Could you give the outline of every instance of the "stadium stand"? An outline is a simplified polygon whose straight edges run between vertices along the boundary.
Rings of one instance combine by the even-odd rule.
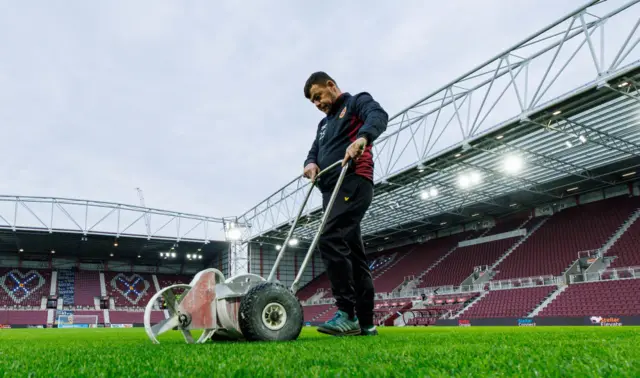
[[[63,307],[67,308],[72,308],[75,303],[75,275],[73,271],[69,269],[62,269],[57,271],[57,283],[58,287],[57,289],[58,295],[62,298],[63,302]]]
[[[325,290],[329,290],[330,285],[327,274],[323,272],[309,283],[302,288],[298,291],[297,296],[300,300],[304,301],[308,300],[315,295],[324,292]],[[325,295],[323,294],[316,299],[322,298]]]
[[[19,325],[43,325],[47,323],[47,311],[26,311],[18,310],[16,311],[0,311],[0,324]]]
[[[577,258],[580,251],[594,250],[603,246],[606,242],[631,214],[638,208],[638,197],[630,199],[623,196],[564,209],[550,217],[547,222],[503,261],[496,269],[499,271],[493,279],[498,280],[512,278],[552,275],[561,275]]]
[[[538,287],[501,290],[495,290],[491,291],[486,295],[480,301],[463,313],[464,318],[516,317],[523,317],[529,314],[545,299],[558,288],[555,286],[542,286]]]
[[[376,253],[370,259],[377,295],[375,306],[376,321],[380,324],[432,325],[438,319],[473,319],[506,317],[611,316],[640,315],[640,251],[637,247],[640,230],[640,197],[622,196],[566,208],[551,215],[532,217],[528,211],[499,221],[492,227],[453,234]],[[188,284],[193,276],[142,273],[104,272],[67,269],[0,268],[0,324],[28,325],[54,323],[60,310],[71,311],[76,315],[96,315],[100,324],[139,324],[143,322],[144,307],[158,289],[178,283]],[[305,322],[316,324],[332,317],[336,309],[333,303],[326,274],[322,273],[301,289],[297,294],[304,306]],[[578,259],[578,251],[593,250],[612,258],[593,269],[587,264],[574,273],[581,279],[569,282],[563,274],[570,265]],[[484,277],[480,284],[472,284],[479,279],[472,275],[476,266],[493,266],[497,274]],[[46,305],[53,281],[55,291],[64,304],[55,311]],[[106,293],[112,300],[108,309],[100,309],[101,275],[103,275]],[[530,233],[539,223],[543,225],[526,237],[502,233],[523,229]],[[152,314],[152,322],[158,322],[165,318],[165,311],[159,308]],[[458,287],[464,282],[472,282],[467,292]],[[505,257],[505,253],[516,245],[515,249]]]
[[[335,307],[331,304],[322,304],[318,305],[310,305],[304,307],[304,318],[306,322],[310,322],[315,321],[321,316],[327,313],[331,311],[329,310]]]
[[[623,316],[640,314],[640,279],[625,279],[620,280],[580,283],[570,285],[541,311],[538,316],[542,317],[561,316]]]
[[[156,289],[151,275],[135,273],[128,274],[124,273],[105,272],[105,280],[107,287],[107,291],[110,296],[114,298],[116,307],[123,307],[127,308],[136,307],[144,307],[155,293]]]
[[[458,247],[452,254],[447,257],[434,269],[424,277],[419,287],[433,287],[449,285],[458,285],[473,273],[475,266],[491,265],[513,245],[517,242],[519,238],[516,237],[462,247]]]
[[[0,306],[19,306],[23,308],[41,308],[43,298],[49,294],[51,283],[51,271],[32,269],[23,269],[13,268],[11,269],[0,269],[0,286],[3,290],[0,293]]]
[[[425,271],[442,258],[461,240],[470,236],[467,234],[461,234],[441,239],[437,239],[429,241],[424,244],[419,244],[408,248],[409,252],[397,258],[400,261],[385,274],[378,277],[373,282],[377,292],[391,292],[404,282],[405,278],[413,276],[419,277]]]
[[[396,254],[394,261],[383,274],[376,275],[376,293],[393,294],[388,300],[376,302],[376,319],[382,323],[395,312],[412,312],[406,325],[431,325],[435,319],[446,317],[461,317],[468,319],[529,316],[538,308],[537,316],[589,316],[596,312],[602,316],[640,314],[640,297],[636,285],[640,285],[640,278],[633,269],[618,269],[615,275],[607,273],[607,269],[640,265],[640,251],[636,248],[640,225],[637,219],[640,215],[640,197],[620,196],[561,209],[550,216],[531,217],[530,213],[524,212],[498,222],[487,230],[478,230],[471,235],[461,233],[387,251],[387,255]],[[425,298],[406,299],[411,304],[405,308],[388,305],[391,301],[400,302],[401,290],[411,276],[418,279],[417,289],[434,289],[458,286],[473,273],[474,266],[493,266],[496,273],[474,292],[429,296]],[[600,278],[609,281],[569,284],[566,289],[547,281],[561,276],[578,258],[578,252],[591,250],[596,251],[606,246],[608,242],[610,247],[602,252],[607,256],[615,257],[612,264],[607,264],[599,269]],[[530,232],[539,226],[537,230],[526,237],[516,236],[459,247],[459,241],[492,236],[521,229]],[[316,305],[306,321],[321,322],[331,317],[334,309],[330,304]],[[322,286],[313,280],[305,288],[329,287],[325,276],[321,274]],[[490,283],[509,281],[507,288],[492,288]],[[583,297],[563,306],[573,296]],[[512,246],[517,246],[510,254],[503,256]],[[621,278],[637,278],[634,280],[618,280]],[[540,306],[551,299],[546,308]],[[590,292],[591,296],[585,297],[584,292]],[[578,273],[586,272],[584,266]]]
[[[606,252],[606,256],[615,256],[615,258],[609,267],[615,268],[622,267],[640,266],[640,255],[638,247],[640,244],[640,222],[637,220],[638,212],[635,212],[633,222],[630,226],[614,244]]]
[[[110,311],[109,313],[111,324],[139,324],[143,323],[144,313],[143,311]],[[161,311],[151,311],[151,322],[157,323],[165,319],[165,314]]]
[[[95,298],[100,296],[100,288],[99,273],[94,271],[75,271],[75,280],[76,284],[74,301],[77,308],[95,308]]]

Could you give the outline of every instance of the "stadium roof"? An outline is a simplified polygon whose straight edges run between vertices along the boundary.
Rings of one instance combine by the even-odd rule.
[[[62,198],[0,196],[0,252],[19,253],[26,258],[41,258],[55,251],[55,256],[76,257],[84,261],[101,261],[110,259],[129,260],[145,264],[161,264],[165,259],[160,258],[160,252],[169,253],[171,257],[165,261],[173,264],[188,261],[187,254],[203,255],[199,262],[206,264],[223,252],[227,253],[229,249],[224,230],[232,220],[115,203]]]
[[[0,229],[0,252],[18,253],[21,258],[27,260],[42,260],[52,258],[72,258],[82,262],[108,263],[116,260],[118,264],[126,262],[138,265],[171,265],[187,263],[202,265],[215,264],[222,255],[226,255],[229,251],[229,243],[225,241],[212,241],[206,244],[201,242],[189,241],[177,243],[173,241],[141,238],[124,236],[117,239],[109,236],[99,235],[81,235],[65,232],[55,232],[51,233],[40,231],[13,230]],[[186,255],[202,256],[190,259]],[[166,257],[161,257],[160,253],[164,253]]]
[[[417,232],[437,230],[458,223],[474,221],[486,215],[504,215],[535,204],[548,202],[635,179],[633,172],[640,163],[640,20],[640,1],[590,1],[590,2],[415,103],[391,118],[387,131],[374,145],[376,169],[374,202],[362,223],[364,238],[370,245],[383,244],[390,237],[406,237]],[[245,226],[243,240],[273,243],[282,242],[307,193],[309,181],[298,177],[238,218]],[[314,191],[294,236],[303,241],[310,241],[318,227],[321,216],[320,195]]]

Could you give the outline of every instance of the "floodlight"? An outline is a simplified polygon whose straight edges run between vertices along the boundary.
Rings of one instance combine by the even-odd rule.
[[[458,179],[458,184],[461,189],[467,189],[480,183],[482,179],[481,175],[477,172],[473,171],[472,172],[461,174]]]
[[[289,245],[292,246],[296,246],[298,243],[298,239],[294,238],[292,238],[291,240],[290,238]]]
[[[523,166],[523,162],[521,157],[516,155],[509,155],[505,157],[504,162],[504,167],[505,171],[509,174],[515,174],[521,171]]]
[[[276,250],[280,250],[281,249],[281,245],[277,245],[275,246]]]
[[[425,200],[429,198],[429,193],[426,191],[422,191],[420,197],[421,195],[421,199]]]
[[[481,181],[481,177],[479,173],[477,172],[472,172],[470,175],[470,180],[472,185],[476,185],[480,183]]]
[[[439,193],[438,192],[437,188],[434,187],[429,190],[429,194],[432,198],[438,196]]]
[[[468,176],[463,174],[464,175],[460,175],[459,178],[458,183],[461,188],[464,189],[468,188],[470,185],[470,180]]]
[[[227,237],[232,240],[239,240],[241,237],[241,230],[237,228],[230,228],[227,233]]]

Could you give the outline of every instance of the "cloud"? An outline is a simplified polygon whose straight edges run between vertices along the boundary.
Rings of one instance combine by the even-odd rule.
[[[3,126],[0,193],[72,197],[137,204],[136,187],[143,188],[148,206],[216,216],[240,214],[301,173],[302,164],[321,115],[302,97],[302,86],[309,72],[322,69],[331,72],[346,91],[369,91],[393,114],[583,2],[521,1],[515,4],[490,0],[479,2],[370,2],[348,3],[333,1],[311,4],[296,2],[186,2],[164,1],[67,2],[64,8],[44,2],[36,7],[27,2],[12,2],[0,15],[0,44],[4,53],[0,65],[0,121]]]

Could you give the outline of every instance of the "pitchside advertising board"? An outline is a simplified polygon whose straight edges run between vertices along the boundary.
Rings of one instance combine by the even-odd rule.
[[[518,326],[523,327],[546,326],[610,326],[640,325],[640,316],[592,316],[588,317],[555,317],[513,318],[499,318],[477,319],[455,319],[437,320],[435,326],[457,326],[461,327],[482,326]]]

